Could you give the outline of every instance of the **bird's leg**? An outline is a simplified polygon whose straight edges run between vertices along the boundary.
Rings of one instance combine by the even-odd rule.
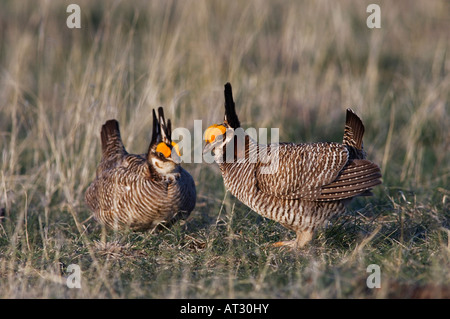
[[[297,231],[296,246],[297,249],[303,248],[304,246],[312,240],[313,235],[313,231],[309,229],[302,231]]]

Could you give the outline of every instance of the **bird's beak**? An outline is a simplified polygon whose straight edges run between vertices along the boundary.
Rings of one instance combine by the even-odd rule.
[[[171,143],[172,147],[171,157],[173,161],[177,164],[180,164],[181,162],[181,156],[178,145],[174,142]]]
[[[175,164],[180,164],[181,162],[181,158],[178,154],[177,152],[172,152],[171,154],[171,158]]]
[[[214,143],[206,142],[206,146],[205,144],[203,151],[203,154],[207,154],[211,152],[212,149],[213,151],[214,147]]]

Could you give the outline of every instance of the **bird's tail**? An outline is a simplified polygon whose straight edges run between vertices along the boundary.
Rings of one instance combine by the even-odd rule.
[[[104,155],[116,153],[120,153],[124,152],[124,146],[120,135],[119,124],[117,120],[113,119],[109,120],[102,126],[101,133],[102,151]]]
[[[344,131],[343,144],[346,145],[350,153],[350,159],[365,159],[365,154],[363,150],[363,144],[364,126],[362,122],[358,116],[349,108],[346,114],[346,122]]]

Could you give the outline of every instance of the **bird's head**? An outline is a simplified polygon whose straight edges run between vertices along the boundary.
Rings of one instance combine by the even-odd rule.
[[[170,174],[174,173],[179,169],[179,165],[181,161],[180,156],[179,146],[171,140],[171,123],[169,118],[167,121],[167,125],[164,116],[163,108],[159,106],[158,111],[158,118],[154,109],[153,110],[153,127],[152,138],[147,155],[147,159],[150,165],[152,165],[156,171],[162,174]]]
[[[224,91],[225,101],[225,111],[224,122],[220,124],[214,124],[208,127],[205,132],[204,137],[206,144],[203,150],[203,154],[208,153],[213,150],[215,156],[221,156],[223,151],[224,146],[233,139],[234,135],[234,130],[240,127],[240,123],[235,110],[235,105],[232,94],[232,88],[230,83],[226,83]]]

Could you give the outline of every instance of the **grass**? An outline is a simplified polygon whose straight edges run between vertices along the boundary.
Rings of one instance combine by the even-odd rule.
[[[449,185],[450,141],[448,137],[450,80],[447,1],[380,2],[382,29],[369,29],[365,26],[367,1],[307,2],[273,0],[269,2],[182,1],[76,2],[81,6],[82,29],[69,29],[65,26],[67,1],[3,1],[0,17],[0,158],[0,298],[347,298],[450,297],[450,192]],[[84,202],[84,192],[95,175],[95,167],[100,158],[99,128],[108,118],[118,118],[128,152],[143,153],[150,141],[151,109],[162,105],[175,126],[193,129],[194,119],[202,119],[203,129],[223,118],[223,84],[230,80],[243,127],[279,127],[282,141],[341,141],[346,107],[352,107],[362,118],[366,126],[365,147],[370,158],[382,167],[384,184],[374,190],[375,197],[356,199],[345,214],[317,233],[311,245],[299,254],[273,247],[269,244],[295,235],[271,220],[264,219],[226,193],[217,166],[204,163],[183,165],[195,178],[199,203],[188,221],[157,233],[103,232],[93,219]],[[82,272],[82,289],[69,289],[66,285],[69,264],[78,264]],[[367,265],[378,264],[381,270],[381,289],[370,289],[366,287]]]

